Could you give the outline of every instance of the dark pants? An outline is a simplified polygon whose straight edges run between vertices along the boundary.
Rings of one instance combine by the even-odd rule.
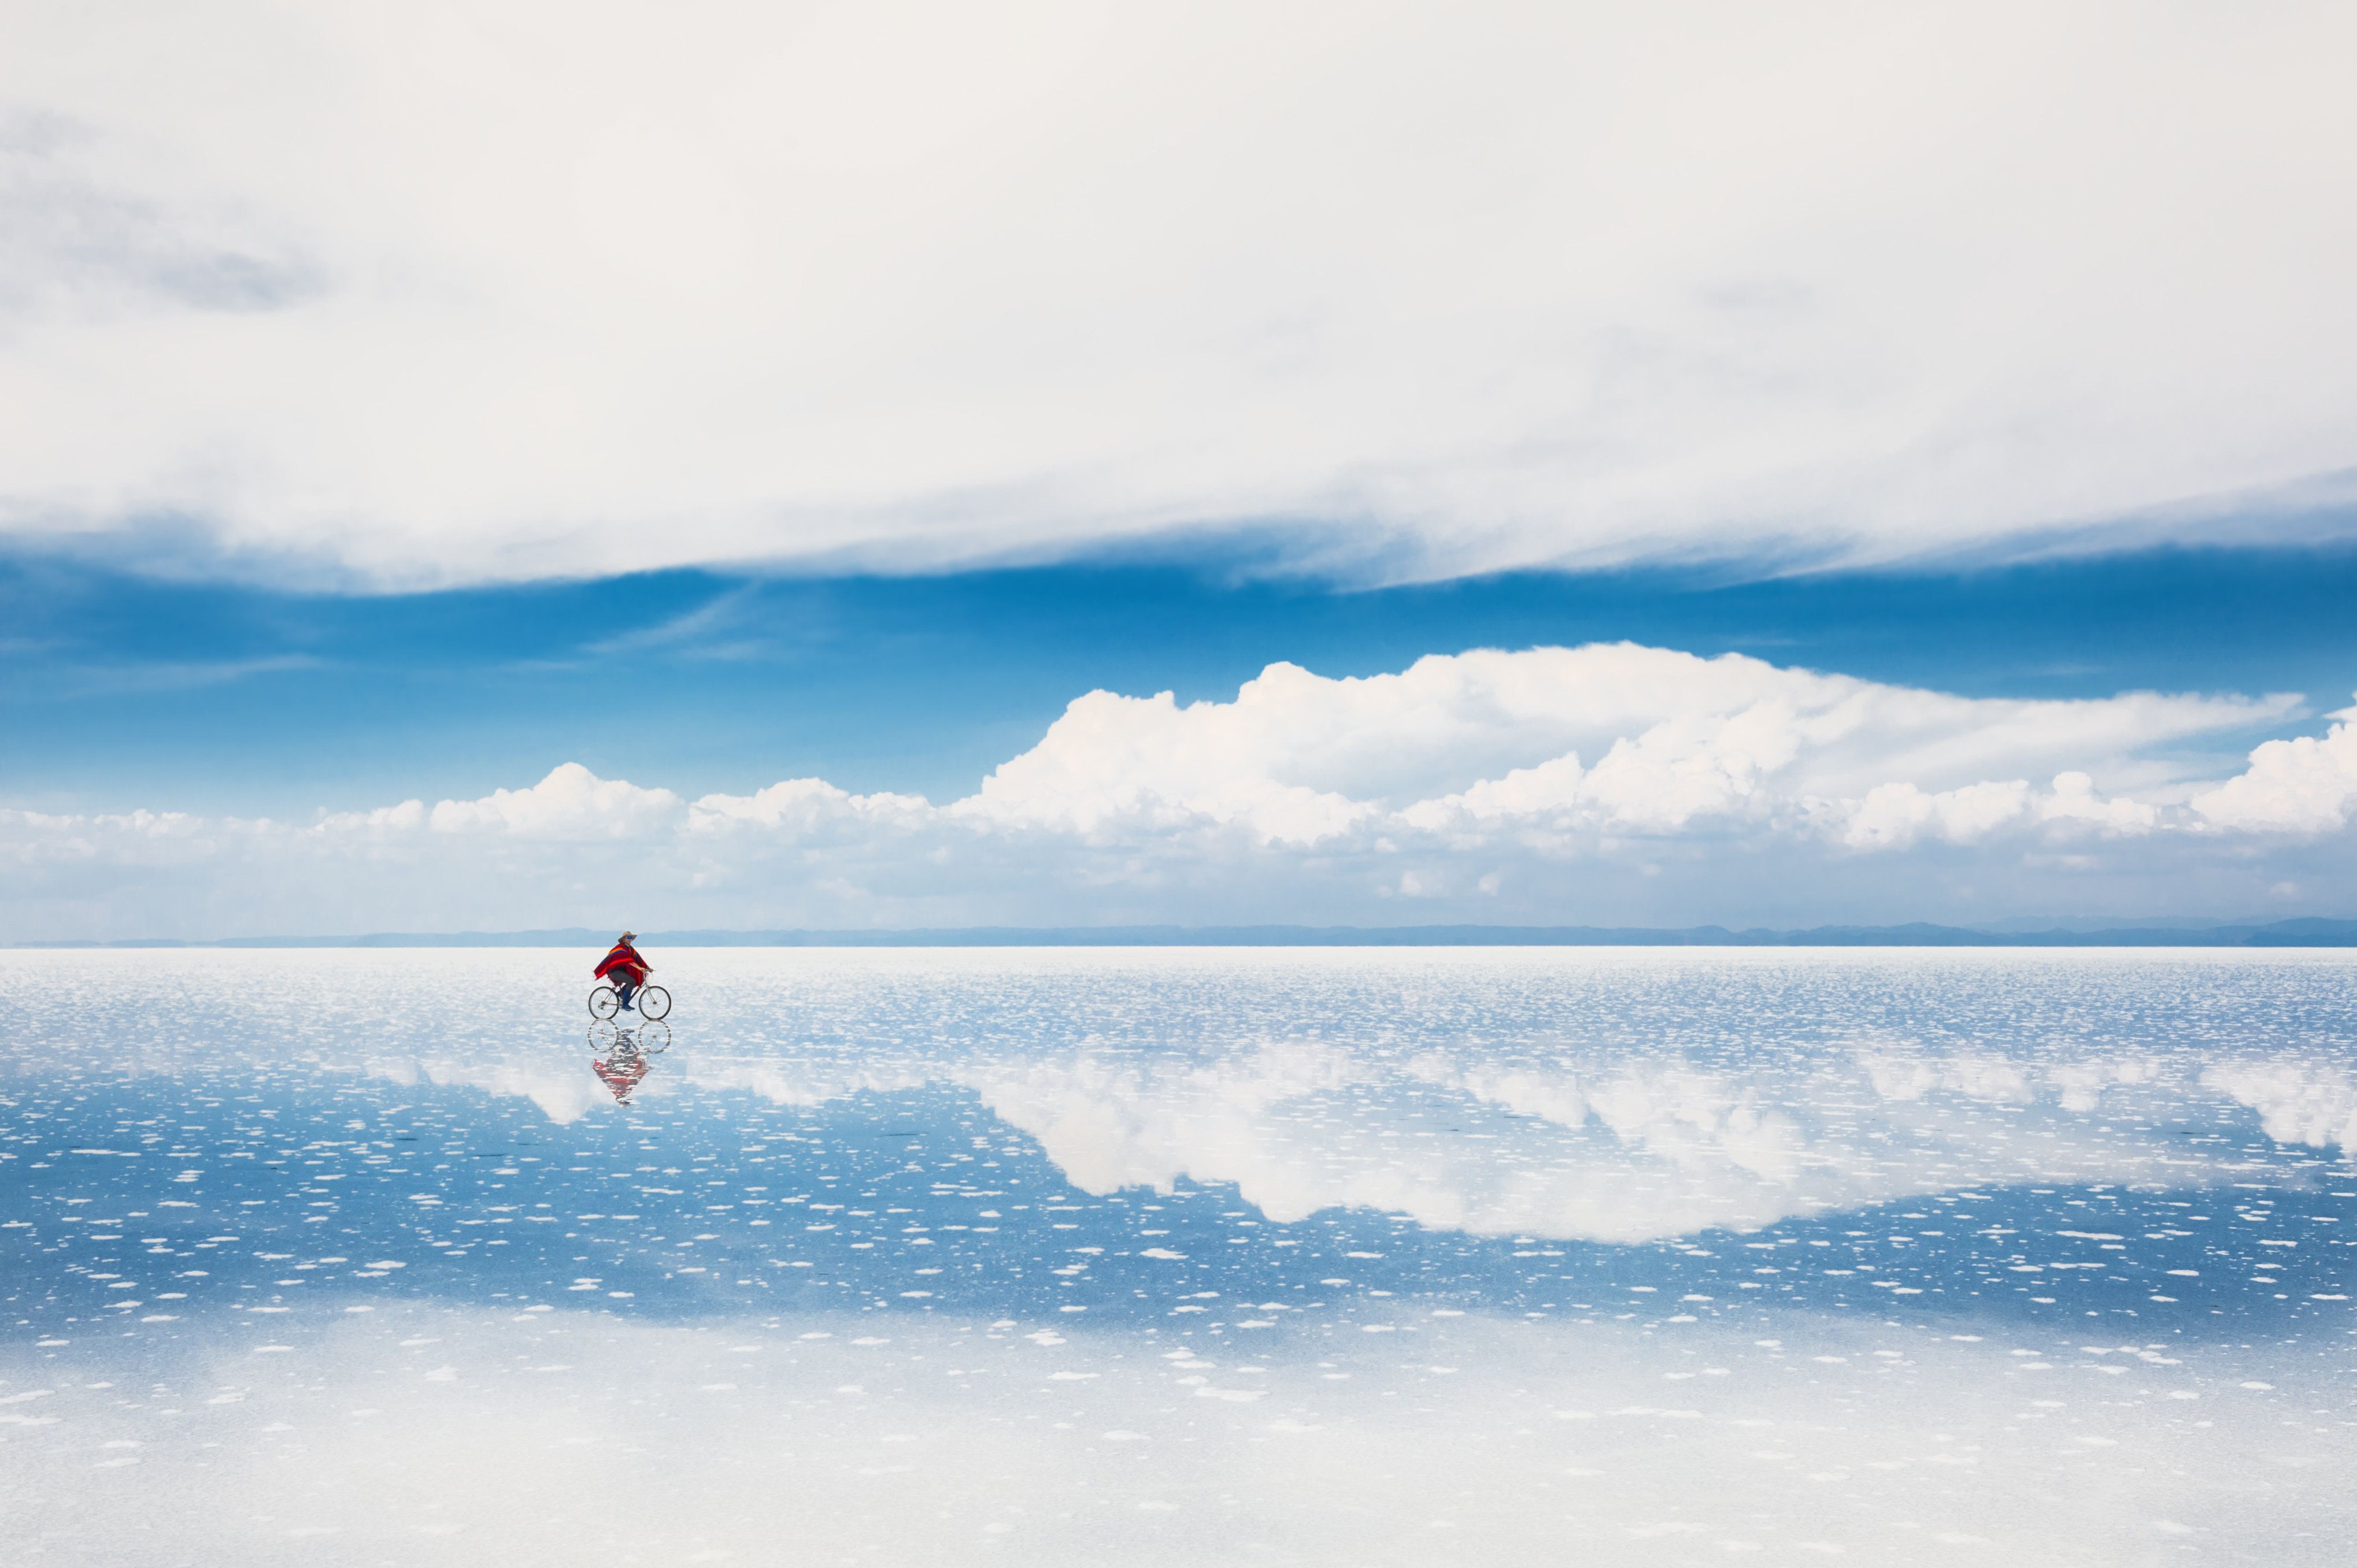
[[[619,996],[619,1010],[630,1010],[632,1005],[632,999],[640,983],[626,974],[618,972],[612,978]]]

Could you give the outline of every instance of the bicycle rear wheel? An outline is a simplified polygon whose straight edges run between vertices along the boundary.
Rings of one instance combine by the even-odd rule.
[[[613,1019],[619,1009],[619,1003],[617,992],[610,986],[599,985],[590,993],[588,1000],[589,1012],[594,1019],[604,1021]]]
[[[666,1016],[673,1003],[669,992],[661,986],[650,984],[640,988],[635,999],[635,1006],[642,1018],[649,1021],[659,1021]]]

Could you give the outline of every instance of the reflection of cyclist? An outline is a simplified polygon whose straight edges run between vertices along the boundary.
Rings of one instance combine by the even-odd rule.
[[[618,1103],[628,1104],[630,1093],[646,1075],[651,1065],[644,1056],[635,1050],[618,1046],[610,1054],[610,1059],[592,1059],[593,1072],[608,1087]]]
[[[625,930],[618,939],[615,944],[594,972],[596,979],[612,981],[619,997],[619,1010],[630,1010],[634,994],[651,972],[651,967],[632,945],[636,933]]]

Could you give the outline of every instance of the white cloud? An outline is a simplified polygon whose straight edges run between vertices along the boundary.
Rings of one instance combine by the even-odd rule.
[[[1383,729],[1349,734],[1355,714],[1332,696],[1352,683],[1325,682],[1290,664],[1278,664],[1243,687],[1234,703],[1197,703],[1181,711],[1168,693],[1145,700],[1099,691],[1073,702],[1039,745],[994,771],[974,797],[952,809],[974,820],[1060,828],[1088,834],[1119,820],[1182,824],[1196,819],[1243,824],[1259,842],[1311,844],[1345,832],[1368,817],[1372,808],[1334,792],[1278,777],[1301,757],[1342,746],[1380,745],[1416,720],[1394,710]],[[1297,720],[1316,726],[1308,736],[1286,727]]]
[[[2151,805],[2126,799],[2103,800],[2096,793],[2092,778],[2083,772],[2071,771],[2057,775],[2052,781],[2053,792],[2038,802],[2037,810],[2044,820],[2088,822],[2125,834],[2148,831],[2160,823],[2160,812]]]
[[[76,536],[176,518],[253,571],[322,565],[379,582],[442,582],[758,558],[907,565],[1072,548],[1171,527],[1319,518],[1292,550],[1351,570],[1414,573],[1792,545],[1886,558],[2133,515],[2146,536],[2250,529],[2255,492],[2289,527],[2332,528],[2357,452],[2357,305],[2347,286],[2357,108],[2341,79],[2357,28],[2346,8],[1914,8],[1196,6],[1152,15],[1054,5],[892,11],[694,2],[646,10],[526,3],[296,9],[227,0],[119,27],[86,6],[16,7],[0,67],[0,475],[5,527]]]
[[[2266,743],[2252,753],[2248,771],[2194,799],[2191,806],[2204,820],[2221,828],[2312,834],[2341,829],[2357,801],[2357,707],[2329,715],[2336,720],[2323,737],[2302,736]]]
[[[493,831],[522,835],[571,838],[627,836],[674,822],[684,813],[684,801],[667,789],[642,789],[624,781],[601,779],[576,762],[556,767],[536,785],[520,790],[498,789],[489,796],[469,801],[446,800],[436,804],[425,820],[434,832],[457,833]]]
[[[923,822],[931,811],[923,797],[883,792],[864,796],[854,795],[818,779],[798,779],[777,783],[745,798],[715,793],[699,798],[694,804],[689,824],[697,831],[713,832],[741,824],[765,829],[809,832],[830,822],[845,818],[867,823],[912,825]]]
[[[2190,897],[2262,908],[2292,855],[2340,826],[2352,796],[2347,715],[2321,740],[2268,741],[2229,783],[2206,785],[2231,766],[2200,749],[2292,715],[2298,699],[2144,694],[2063,702],[1961,697],[1723,656],[1604,644],[1429,657],[1397,673],[1337,680],[1277,663],[1222,703],[1090,693],[963,800],[848,792],[817,779],[694,800],[561,765],[536,784],[475,799],[326,814],[308,826],[152,811],[105,817],[0,811],[0,854],[18,871],[7,911],[15,937],[517,927],[622,918],[642,925],[1364,921],[1383,897],[1415,898],[1426,918],[1654,924],[1723,920],[1764,904],[1794,919],[1921,918],[2056,908],[2096,875],[2113,893],[2176,913]],[[1957,868],[2014,907],[1965,904]]]
[[[1431,831],[1520,821],[1646,833],[1729,817],[1766,823],[1826,817],[1869,824],[1857,844],[1910,842],[1873,825],[1909,811],[1886,789],[1945,791],[1926,811],[1953,838],[1969,838],[2029,809],[2029,788],[2001,775],[2072,767],[2068,805],[2049,817],[2097,816],[2115,826],[2151,825],[2135,811],[2111,815],[2077,766],[2100,767],[2125,782],[2159,783],[2165,776],[2134,756],[2138,748],[2271,721],[2297,702],[2134,694],[2096,701],[2039,702],[1974,699],[1780,667],[1736,654],[1713,659],[1623,643],[1426,657],[1401,673],[1332,681],[1282,662],[1244,684],[1232,703],[1092,694],[1074,703],[1035,748],[997,769],[960,814],[1094,832],[1112,820],[1202,820],[1245,826],[1259,841],[1312,846],[1397,815],[1402,825]]]
[[[2025,781],[1986,782],[1931,795],[1909,781],[1877,786],[1849,814],[1842,840],[1854,847],[1880,848],[1908,844],[1923,836],[1935,836],[1957,843],[1970,843],[2022,817],[2029,808],[2029,789]]]
[[[369,811],[324,814],[310,831],[317,835],[378,832],[407,833],[423,828],[444,834],[499,833],[549,839],[624,837],[679,822],[688,815],[685,801],[667,789],[643,789],[626,781],[601,779],[580,764],[568,762],[555,768],[536,784],[519,789],[498,789],[489,795],[470,800],[445,800],[429,809],[418,799]]]

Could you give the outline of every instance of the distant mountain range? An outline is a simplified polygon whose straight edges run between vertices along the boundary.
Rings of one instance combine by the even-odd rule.
[[[651,930],[640,938],[649,947],[1135,947],[1159,946],[1257,947],[1554,946],[2334,948],[2357,946],[2357,919],[2308,918],[2202,926],[2155,921],[2104,926],[2077,918],[2038,929],[1953,927],[1921,922],[1893,926],[1827,926],[1798,930],[1705,927],[1679,929],[1447,925],[1361,928],[1287,926],[1012,928],[1001,927],[889,930]],[[611,931],[578,928],[502,933],[387,933],[346,937],[25,942],[23,948],[602,948],[611,940]]]

